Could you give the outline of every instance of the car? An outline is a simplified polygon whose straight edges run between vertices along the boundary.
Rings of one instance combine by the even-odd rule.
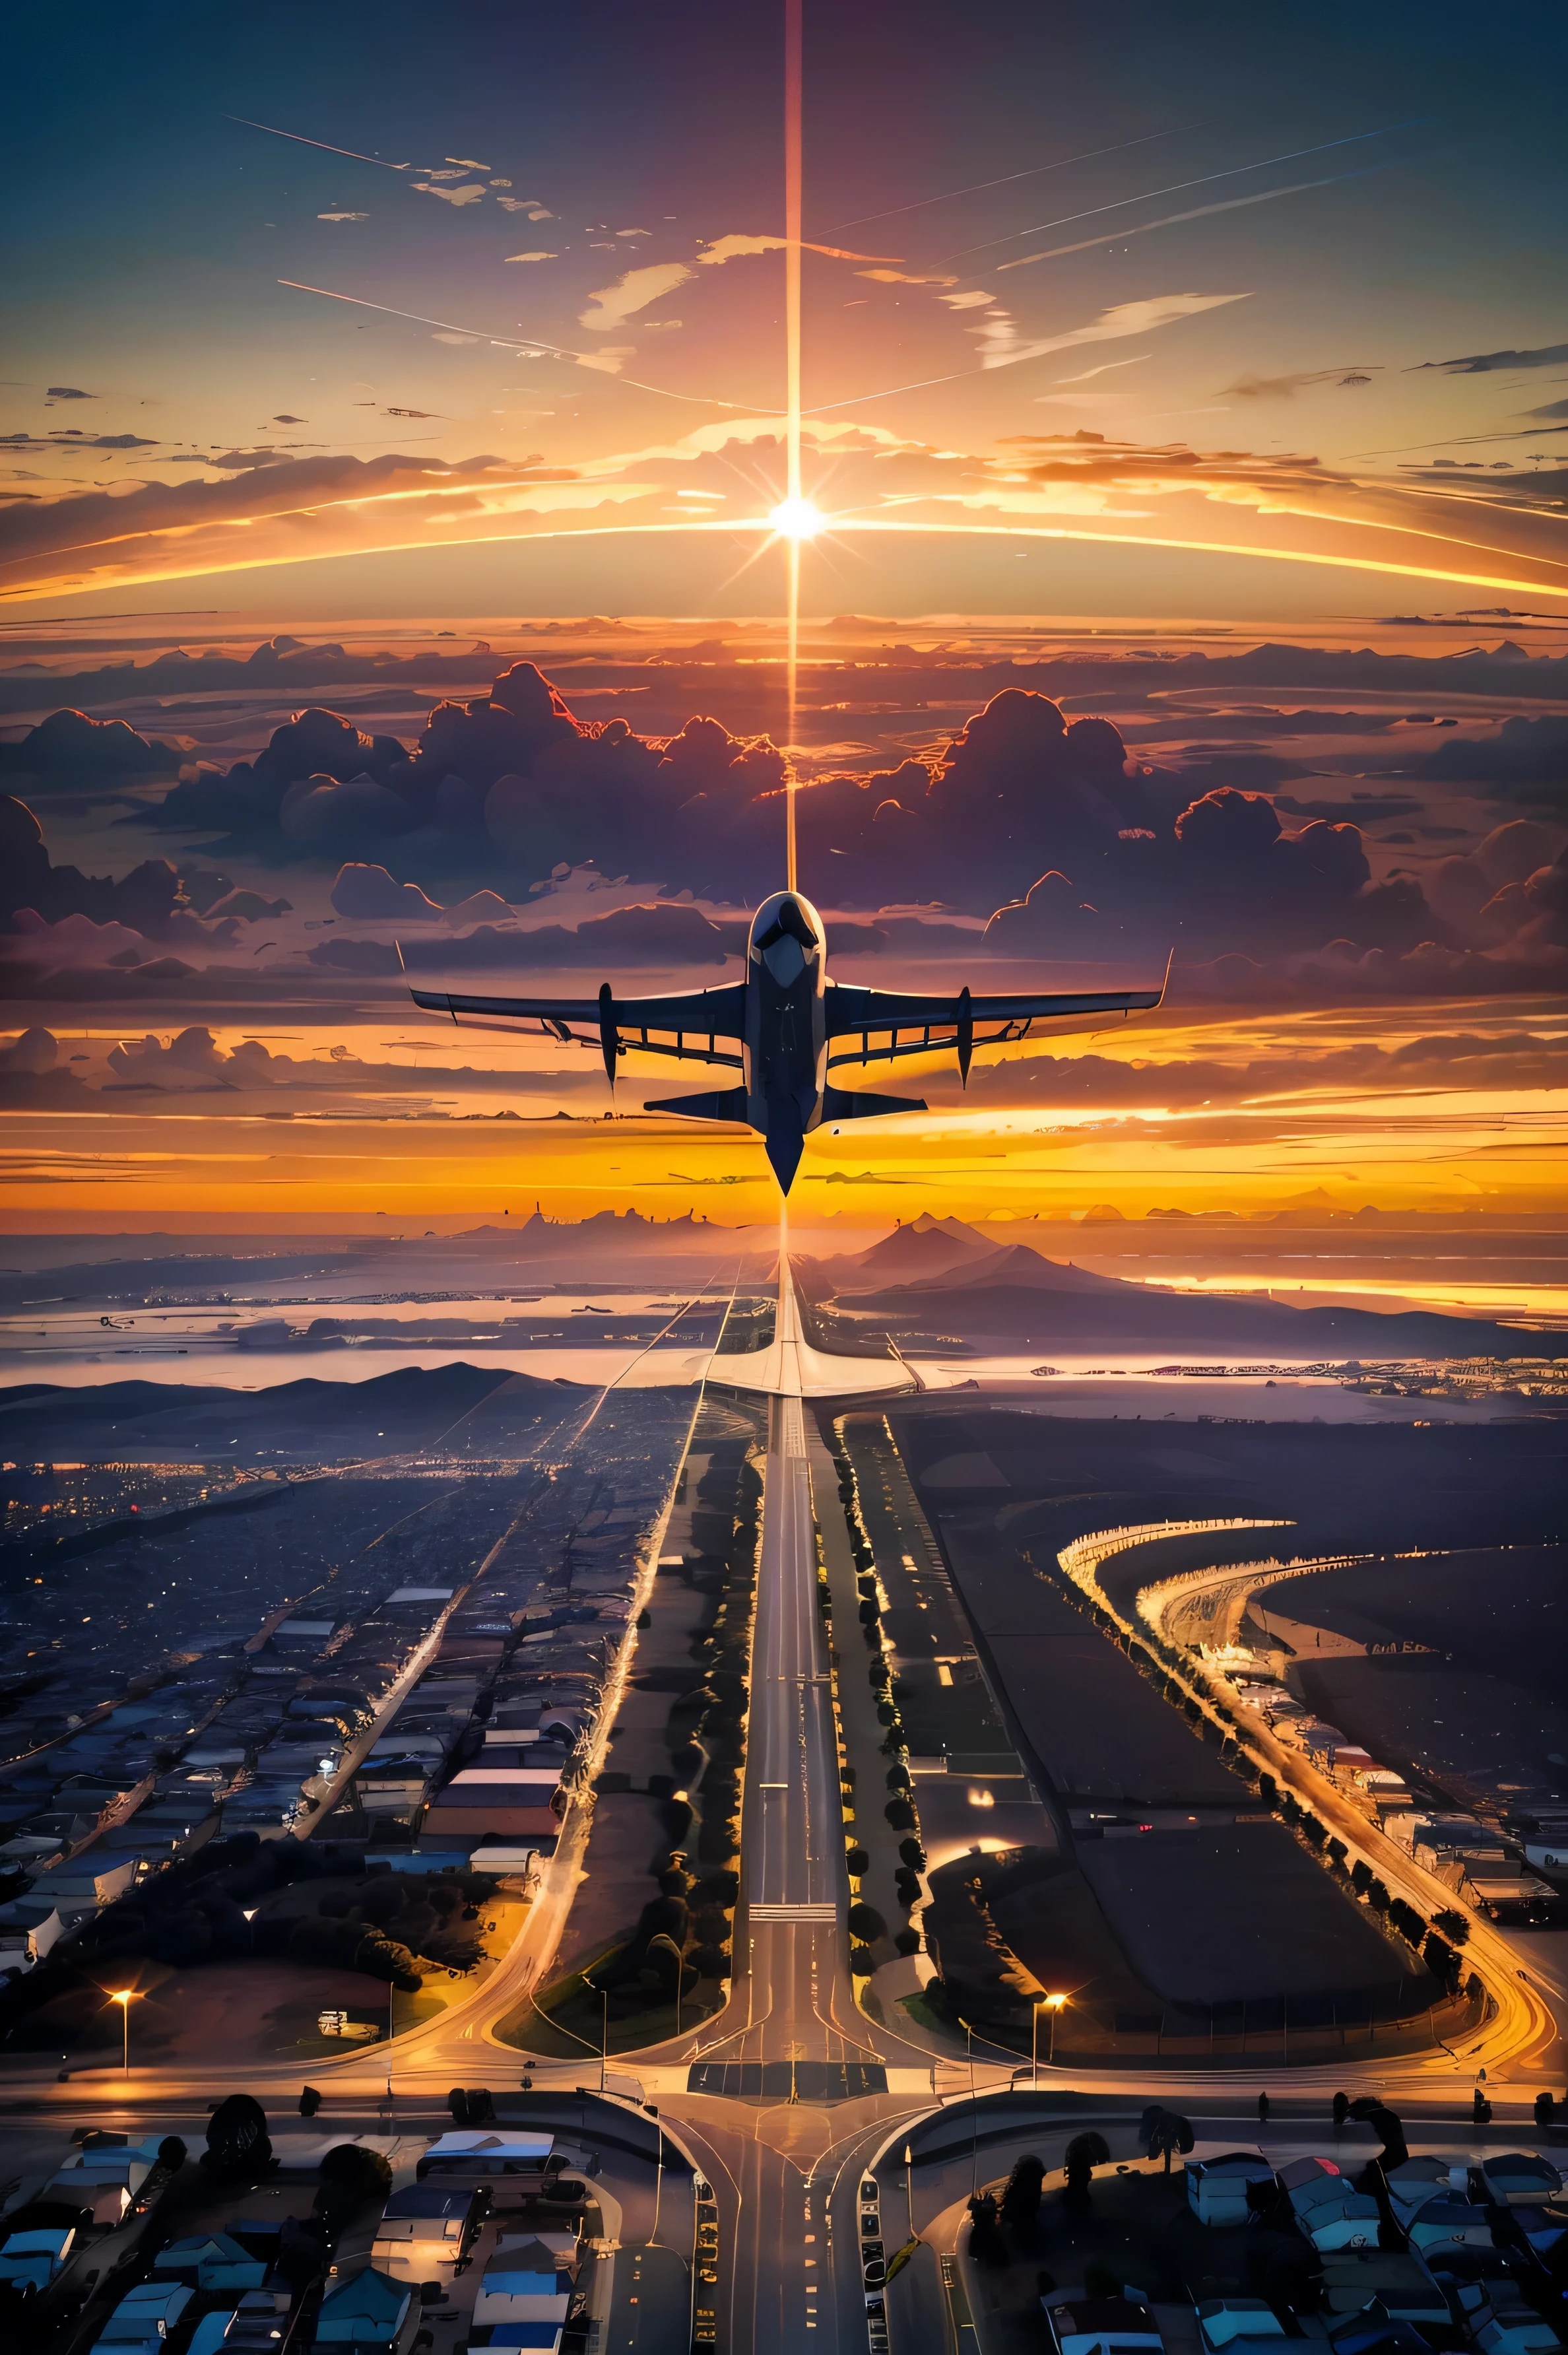
[[[1052,2291],[1043,2294],[1040,2300],[1055,2355],[1162,2355],[1163,2340],[1149,2306],[1131,2296],[1098,2296]]]

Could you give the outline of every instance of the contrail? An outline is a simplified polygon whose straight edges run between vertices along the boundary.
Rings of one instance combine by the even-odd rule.
[[[1162,138],[1205,127],[1200,123],[1183,126],[1055,161],[1043,166],[1032,167],[973,186],[830,225],[828,233],[878,219],[898,216],[917,209],[1065,167],[1081,161],[1126,150]]]
[[[280,285],[429,325],[454,334],[474,336],[477,339],[487,340],[501,347],[531,346],[558,357],[581,361],[596,357],[553,344],[531,334],[517,334],[504,337],[491,337],[485,331],[430,317],[295,282],[279,281]],[[688,395],[627,377],[617,377],[613,380],[693,405],[715,406],[749,415],[772,416],[785,413],[756,403],[738,403],[715,397]]]
[[[1366,133],[1356,134],[1241,166],[1167,186],[1064,217],[1059,217],[1049,223],[1040,224],[943,258],[953,261],[992,249],[1017,237],[1045,232],[1052,229],[1143,201],[1147,201],[1254,170],[1273,167],[1285,162],[1376,137],[1383,136],[1430,118],[1418,118]]]
[[[1310,182],[1290,185],[1233,199],[1223,200],[1111,233],[1115,238],[1123,239],[1233,209],[1242,208],[1292,194],[1339,184],[1388,166],[1372,166],[1365,172],[1336,175]],[[1106,232],[1092,238],[997,264],[997,272],[1099,248],[1106,242]]]
[[[412,167],[408,164],[390,164],[377,156],[370,156],[295,134],[244,118],[224,115],[224,119],[301,144],[363,161],[397,172],[403,172]]]

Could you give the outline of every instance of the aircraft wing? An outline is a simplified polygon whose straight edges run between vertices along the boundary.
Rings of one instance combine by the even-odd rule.
[[[829,983],[826,995],[829,1067],[902,1059],[955,1043],[961,1070],[966,1077],[973,1048],[1017,1041],[1028,1036],[1035,1024],[1068,1017],[1101,1017],[1157,1008],[1163,998],[1165,983],[1154,989],[974,995],[966,986],[955,995],[895,992]],[[843,1042],[839,1052],[830,1051],[833,1041]],[[871,1039],[886,1038],[887,1044],[872,1046]]]
[[[745,985],[660,996],[616,998],[606,983],[594,998],[523,997],[466,995],[411,987],[412,1001],[423,1009],[494,1024],[531,1023],[559,1039],[599,1048],[612,1080],[615,1060],[628,1050],[741,1068],[739,1043],[743,1035]]]

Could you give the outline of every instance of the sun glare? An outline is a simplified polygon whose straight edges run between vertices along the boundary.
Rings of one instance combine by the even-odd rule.
[[[810,540],[825,527],[827,519],[808,498],[792,496],[784,499],[770,512],[768,519],[775,534],[781,538],[800,540]]]

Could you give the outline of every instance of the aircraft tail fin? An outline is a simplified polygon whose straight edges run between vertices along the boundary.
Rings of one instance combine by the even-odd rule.
[[[851,1092],[829,1085],[824,1091],[823,1121],[845,1121],[879,1116],[883,1114],[928,1110],[925,1101],[867,1092]]]
[[[669,1114],[689,1118],[745,1124],[746,1118],[746,1092],[743,1085],[674,1099],[645,1102],[644,1108],[646,1112]]]

